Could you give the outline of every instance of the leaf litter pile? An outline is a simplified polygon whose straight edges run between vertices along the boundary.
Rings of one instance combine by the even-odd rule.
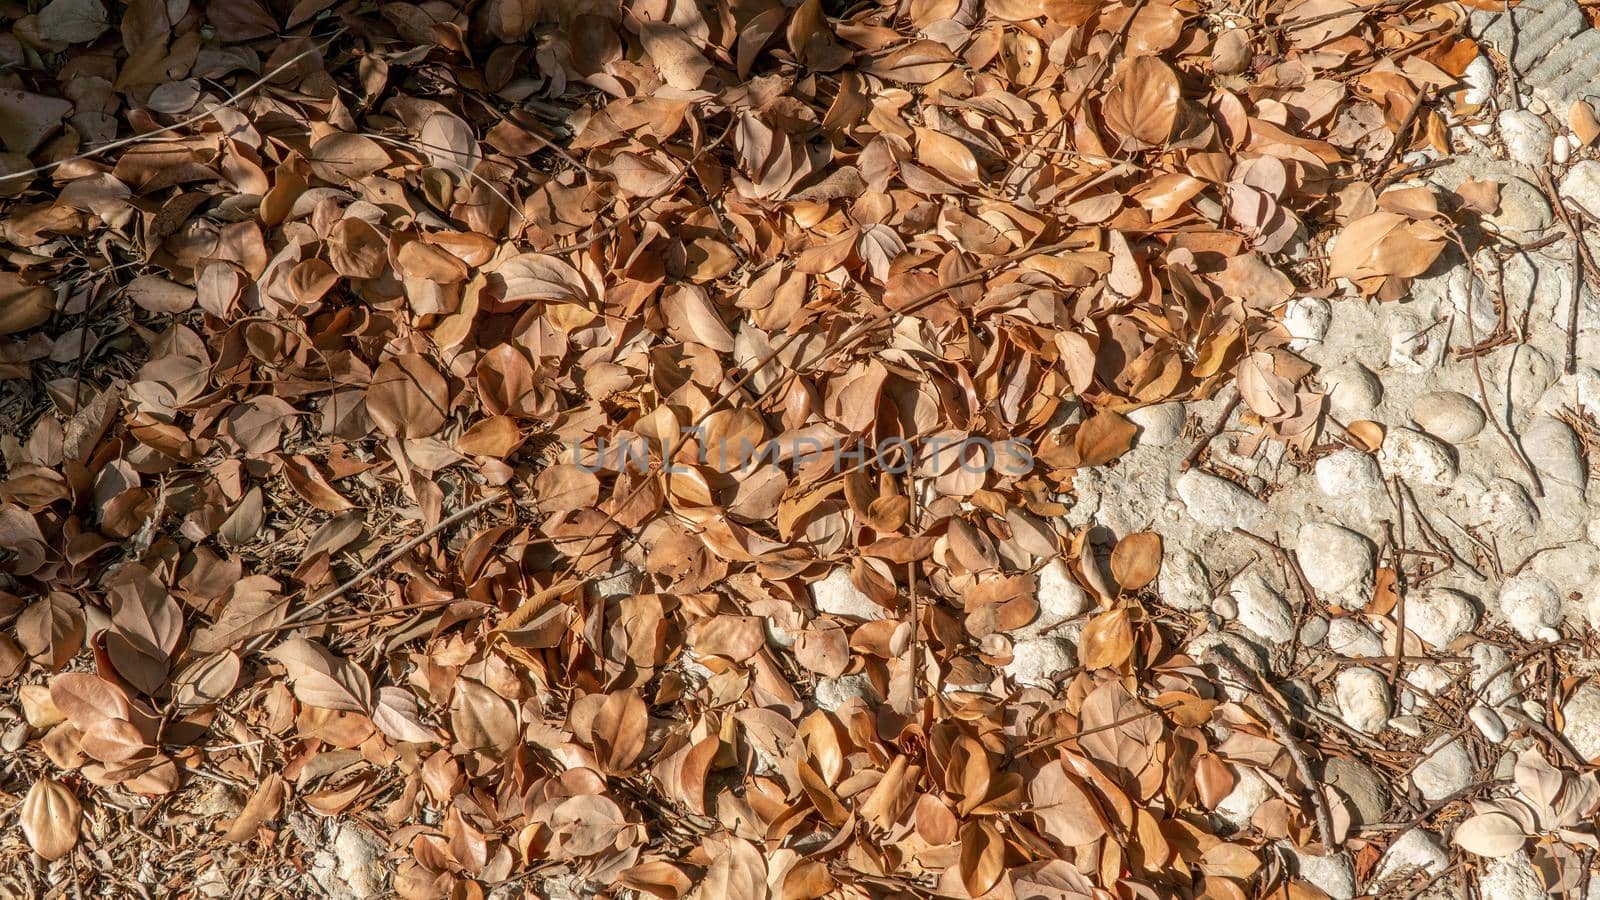
[[[1111,463],[1133,443],[1132,407],[1237,389],[1251,441],[1280,440],[1300,462],[1333,433],[1361,443],[1360,423],[1331,423],[1278,319],[1286,301],[1346,279],[1377,300],[1399,299],[1485,198],[1390,187],[1413,147],[1449,148],[1441,109],[1476,53],[1459,6],[1427,1],[1013,0],[373,3],[326,0],[56,0],[3,6],[12,26],[0,39],[0,451],[0,676],[9,709],[0,774],[0,890],[16,895],[297,896],[332,888],[308,862],[334,832],[367,834],[385,851],[339,881],[405,897],[648,896],[1320,897],[1276,848],[1349,849],[1366,874],[1393,833],[1353,833],[1340,800],[1311,779],[1320,737],[1290,727],[1270,686],[1183,654],[1200,623],[1158,597],[1159,538],[1065,527],[1077,470]],[[1009,676],[1017,641],[1066,629],[1078,635],[1078,657],[1025,684]],[[1275,788],[1244,831],[1219,830],[1212,812],[1247,770]],[[1083,608],[1041,610],[1040,582],[1053,580]]]

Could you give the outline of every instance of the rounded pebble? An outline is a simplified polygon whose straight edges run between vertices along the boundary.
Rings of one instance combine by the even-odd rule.
[[[1240,527],[1254,531],[1267,515],[1267,505],[1239,485],[1193,468],[1178,478],[1175,487],[1179,496],[1184,502],[1190,516],[1203,525],[1222,530],[1229,530]]]
[[[1395,427],[1388,432],[1378,453],[1378,462],[1385,473],[1414,484],[1444,487],[1453,482],[1458,472],[1457,462],[1451,448],[1429,435],[1409,428]]]
[[[1344,853],[1334,853],[1327,855],[1318,855],[1292,848],[1300,878],[1322,891],[1331,900],[1352,900],[1356,895],[1356,880],[1353,866],[1348,855]]]
[[[1405,610],[1405,626],[1420,639],[1436,648],[1443,648],[1476,626],[1479,616],[1478,608],[1471,597],[1460,591],[1442,587],[1429,587],[1407,596]]]
[[[1299,351],[1322,342],[1332,323],[1332,308],[1325,299],[1313,297],[1301,297],[1290,300],[1286,306],[1282,322],[1290,337],[1289,345],[1291,349]]]
[[[1600,214],[1600,161],[1589,159],[1575,162],[1563,176],[1559,183],[1559,192],[1562,197],[1570,199],[1588,210]]]
[[[1141,407],[1128,412],[1127,418],[1140,428],[1137,440],[1139,444],[1159,447],[1169,445],[1182,434],[1186,419],[1186,414],[1183,402],[1174,401]]]
[[[1321,380],[1326,389],[1332,411],[1341,415],[1360,414],[1369,412],[1381,402],[1383,392],[1381,383],[1373,373],[1362,365],[1354,363],[1327,370],[1321,374]]]
[[[1327,760],[1323,773],[1324,782],[1332,786],[1350,800],[1353,822],[1359,825],[1374,824],[1382,821],[1389,807],[1389,801],[1385,782],[1370,768],[1364,764],[1344,757],[1332,757]]]
[[[1236,779],[1235,788],[1220,801],[1214,811],[1217,816],[1238,831],[1249,827],[1251,818],[1257,809],[1273,796],[1272,789],[1254,769],[1243,765],[1233,766]]]
[[[1383,493],[1382,475],[1376,459],[1370,454],[1344,448],[1329,454],[1317,460],[1314,471],[1319,490],[1329,497],[1355,496],[1369,496]]]
[[[1365,658],[1381,656],[1384,652],[1382,643],[1378,636],[1368,627],[1352,617],[1335,618],[1330,622],[1327,640],[1329,650],[1338,655],[1350,658]]]
[[[1296,557],[1307,580],[1324,602],[1352,610],[1364,608],[1371,598],[1376,551],[1371,542],[1358,533],[1330,523],[1311,522],[1301,526],[1297,534]]]
[[[1012,660],[1003,667],[1004,673],[1021,686],[1053,689],[1057,683],[1057,676],[1074,668],[1077,663],[1075,646],[1066,639],[1049,637],[1019,641],[1012,647]]]
[[[1392,700],[1387,682],[1381,674],[1369,668],[1350,668],[1339,673],[1336,680],[1335,697],[1342,718],[1351,727],[1363,733],[1374,734],[1382,730],[1389,719],[1392,707]]]
[[[1489,742],[1498,744],[1504,741],[1509,733],[1501,717],[1492,710],[1480,704],[1472,708],[1469,712],[1469,718]]]
[[[1329,620],[1322,616],[1311,616],[1302,626],[1300,632],[1300,640],[1303,645],[1310,647],[1316,647],[1322,644],[1329,634]]]
[[[1411,781],[1425,800],[1439,800],[1467,787],[1472,781],[1475,768],[1464,740],[1442,736],[1424,750],[1425,759],[1412,770]]]
[[[1590,682],[1579,687],[1563,707],[1562,711],[1564,720],[1562,734],[1581,757],[1591,761],[1600,756],[1600,685]]]
[[[1571,427],[1561,420],[1548,416],[1541,416],[1526,428],[1521,437],[1522,447],[1529,460],[1544,479],[1569,488],[1583,489],[1586,481],[1586,470],[1581,442]]]
[[[1551,156],[1552,133],[1542,117],[1528,110],[1506,109],[1501,112],[1497,121],[1499,133],[1510,157],[1520,164],[1537,169],[1549,164]]]
[[[1465,89],[1460,100],[1465,106],[1476,107],[1485,104],[1494,96],[1497,84],[1497,73],[1493,63],[1486,55],[1480,53],[1468,66],[1461,76]]]
[[[1562,598],[1552,581],[1535,572],[1523,572],[1508,579],[1502,587],[1499,598],[1500,612],[1518,635],[1527,640],[1536,639],[1545,629],[1560,624],[1563,614]]]
[[[853,619],[872,620],[889,618],[891,614],[888,609],[875,602],[851,582],[848,570],[841,567],[835,569],[825,578],[810,585],[814,604],[818,612]]]
[[[1445,441],[1452,443],[1462,443],[1478,435],[1486,425],[1486,417],[1480,406],[1468,396],[1454,391],[1437,391],[1419,395],[1413,402],[1410,409],[1411,418],[1423,430]]]
[[[1083,614],[1091,604],[1088,594],[1069,574],[1065,562],[1057,557],[1043,566],[1038,573],[1038,585],[1036,596],[1038,611],[1036,618],[1022,627],[1011,632],[1012,637],[1020,640],[1035,637],[1071,619]]]
[[[1430,876],[1442,873],[1448,864],[1449,858],[1438,837],[1425,829],[1420,827],[1407,830],[1394,840],[1379,859],[1373,877],[1374,883],[1379,883],[1396,876],[1422,875]]]
[[[1269,643],[1280,644],[1292,640],[1295,634],[1295,622],[1292,609],[1273,586],[1257,573],[1250,572],[1237,577],[1230,586],[1229,594],[1236,606],[1238,622],[1241,626]]]

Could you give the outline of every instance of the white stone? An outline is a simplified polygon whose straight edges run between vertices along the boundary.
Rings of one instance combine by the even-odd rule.
[[[1292,640],[1295,633],[1295,620],[1290,606],[1265,578],[1253,572],[1247,572],[1237,577],[1230,586],[1229,593],[1237,605],[1239,625],[1270,644],[1281,644]]]
[[[1268,513],[1266,504],[1233,482],[1208,474],[1197,469],[1191,469],[1178,478],[1175,486],[1191,517],[1202,524],[1216,529],[1229,530],[1240,527],[1250,530],[1257,529]]]
[[[1458,471],[1456,460],[1450,448],[1428,434],[1408,428],[1397,427],[1389,430],[1378,453],[1378,461],[1385,474],[1396,476],[1413,485],[1447,486],[1454,481]]]
[[[1506,738],[1508,733],[1507,728],[1500,716],[1491,709],[1479,703],[1469,711],[1469,718],[1489,742],[1497,744],[1503,742]]]
[[[1337,414],[1345,416],[1370,412],[1382,401],[1382,384],[1371,371],[1357,362],[1325,371],[1320,376],[1328,396],[1331,409]]]
[[[1138,444],[1159,447],[1166,446],[1181,437],[1186,421],[1186,411],[1182,402],[1174,401],[1137,408],[1127,413],[1127,418],[1141,429],[1137,438]]]
[[[1327,639],[1329,632],[1329,620],[1321,615],[1310,617],[1300,629],[1300,642],[1307,647],[1318,647]]]
[[[1461,97],[1461,102],[1468,107],[1478,107],[1486,103],[1494,96],[1497,85],[1497,72],[1492,62],[1485,54],[1479,54],[1467,68],[1461,77],[1464,87]]]
[[[1273,790],[1254,769],[1243,765],[1235,765],[1233,770],[1237,780],[1234,789],[1220,801],[1214,811],[1217,816],[1237,830],[1242,830],[1250,827],[1250,819],[1258,808],[1272,798]]]
[[[1507,109],[1502,111],[1498,118],[1499,133],[1509,155],[1514,161],[1535,169],[1548,165],[1550,161],[1552,134],[1550,129],[1539,115],[1526,110]]]
[[[1390,878],[1405,877],[1415,874],[1435,875],[1443,871],[1448,863],[1448,856],[1438,837],[1422,828],[1418,827],[1408,830],[1396,838],[1380,858],[1373,874],[1373,882],[1382,882]]]
[[[1500,611],[1509,625],[1523,638],[1529,640],[1537,638],[1543,630],[1558,625],[1563,618],[1563,605],[1561,595],[1549,579],[1538,573],[1525,571],[1507,580],[1502,587],[1499,598]]]
[[[1500,206],[1495,212],[1484,216],[1485,220],[1501,233],[1515,240],[1524,240],[1533,238],[1549,228],[1553,222],[1553,212],[1541,189],[1526,179],[1515,177],[1501,179]]]
[[[1461,443],[1478,435],[1486,425],[1486,417],[1480,406],[1468,396],[1455,391],[1435,391],[1419,395],[1411,404],[1410,413],[1414,422],[1425,431],[1445,441],[1452,443]]]
[[[1523,450],[1550,490],[1556,485],[1582,490],[1587,479],[1581,443],[1572,428],[1562,421],[1550,416],[1540,416],[1524,430],[1521,436]]]
[[[1387,364],[1392,368],[1415,374],[1427,373],[1441,362],[1446,349],[1443,333],[1431,319],[1397,313],[1390,316],[1390,351]]]
[[[1562,709],[1564,721],[1562,732],[1577,753],[1587,761],[1593,762],[1600,754],[1600,685],[1590,682],[1578,688]]]
[[[1386,723],[1388,727],[1404,735],[1411,737],[1419,737],[1423,735],[1424,729],[1422,720],[1417,715],[1400,715],[1392,718]]]
[[[1428,745],[1424,752],[1426,759],[1411,772],[1411,781],[1425,800],[1440,800],[1468,786],[1472,780],[1475,768],[1464,741],[1459,738],[1451,738],[1446,735],[1439,738]]]
[[[1559,193],[1564,200],[1573,202],[1594,214],[1600,215],[1600,161],[1589,159],[1575,162],[1560,180]]]
[[[1194,552],[1173,544],[1165,553],[1157,584],[1162,603],[1176,609],[1193,612],[1205,609],[1211,598],[1211,587],[1204,564]]]
[[[1471,686],[1474,692],[1492,707],[1497,707],[1512,698],[1514,687],[1509,668],[1510,654],[1505,648],[1486,643],[1474,643],[1469,648],[1468,653],[1472,663]]]
[[[1471,597],[1457,590],[1441,587],[1428,587],[1410,594],[1405,600],[1405,627],[1425,642],[1437,648],[1443,648],[1476,626],[1479,615],[1478,609]]]
[[[1334,618],[1330,623],[1327,638],[1329,650],[1337,655],[1350,658],[1364,658],[1384,656],[1382,641],[1370,628],[1353,617]]]
[[[1572,147],[1572,143],[1567,135],[1557,135],[1554,140],[1552,146],[1552,160],[1558,166],[1566,164],[1569,160]]]
[[[1217,597],[1212,603],[1211,609],[1214,614],[1224,620],[1230,621],[1236,619],[1239,613],[1238,604],[1230,594]]]
[[[642,572],[626,565],[590,583],[589,588],[598,598],[607,601],[633,596],[638,593],[642,583]]]
[[[383,838],[356,824],[348,823],[335,826],[331,843],[323,850],[318,850],[310,874],[328,896],[360,900],[386,894],[385,875],[387,868],[384,862],[386,847]]]
[[[1070,641],[1062,638],[1044,637],[1017,642],[1012,648],[1012,660],[1003,667],[1004,673],[1020,686],[1053,689],[1059,682],[1058,675],[1076,667],[1076,649]]]
[[[1311,522],[1301,526],[1297,534],[1296,557],[1306,578],[1323,602],[1352,610],[1361,609],[1370,601],[1373,584],[1376,550],[1366,538],[1355,532],[1330,523]]]
[[[1380,673],[1368,668],[1348,668],[1339,673],[1336,680],[1335,695],[1341,717],[1350,727],[1367,734],[1374,734],[1382,730],[1390,715],[1392,707],[1392,700],[1386,680]]]
[[[889,618],[891,614],[889,610],[875,602],[851,582],[848,569],[841,567],[834,569],[827,577],[812,584],[811,589],[814,605],[818,612],[853,619],[872,620]]]
[[[1510,360],[1503,375],[1505,382],[1509,383],[1512,408],[1519,411],[1533,408],[1544,393],[1558,378],[1558,368],[1550,355],[1532,345],[1524,344],[1510,347]],[[1508,278],[1517,268],[1508,265],[1507,272]],[[1503,392],[1496,402],[1503,404],[1505,398]],[[1496,372],[1491,377],[1500,378],[1503,373]],[[1495,386],[1502,387],[1498,381]]]
[[[1320,889],[1332,900],[1351,900],[1356,894],[1356,882],[1353,866],[1347,853],[1335,853],[1323,856],[1291,848],[1290,852],[1294,855],[1299,874],[1303,880]]]
[[[1329,497],[1382,495],[1383,489],[1382,476],[1376,459],[1370,454],[1344,448],[1318,459],[1313,470],[1320,491]]]
[[[1539,511],[1526,489],[1520,484],[1505,477],[1496,477],[1471,497],[1475,518],[1468,524],[1485,525],[1497,534],[1523,536],[1530,535],[1537,530],[1540,519]]]
[[[818,707],[829,712],[837,711],[854,699],[863,700],[870,707],[878,701],[878,694],[870,679],[865,674],[844,675],[837,678],[819,678],[815,684],[813,695]]]
[[[1325,299],[1313,297],[1299,297],[1289,301],[1285,309],[1282,323],[1290,338],[1289,345],[1291,349],[1299,351],[1321,343],[1328,331],[1332,321],[1332,308]]]
[[[1065,622],[1081,615],[1090,607],[1091,601],[1087,593],[1070,575],[1064,560],[1056,557],[1038,571],[1038,587],[1036,595],[1038,614],[1034,620],[1010,633],[1016,640],[1036,637],[1055,628]]]
[[[1422,691],[1427,695],[1437,695],[1450,685],[1455,679],[1441,667],[1431,664],[1421,664],[1409,668],[1405,676],[1406,682]]]
[[[1525,851],[1519,850],[1507,856],[1488,860],[1478,883],[1478,896],[1495,900],[1548,900],[1549,894],[1545,891],[1538,873]]]

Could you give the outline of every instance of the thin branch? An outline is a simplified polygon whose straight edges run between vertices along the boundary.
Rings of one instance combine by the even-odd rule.
[[[231,95],[218,104],[178,122],[147,132],[112,141],[81,153],[29,169],[0,176],[0,184],[19,179],[30,179],[37,175],[46,173],[69,163],[89,159],[101,153],[148,141],[163,134],[179,131],[213,116],[222,109],[232,107],[306,57],[323,53],[346,29],[342,27],[325,41],[318,45],[302,51],[265,74],[240,91]]]

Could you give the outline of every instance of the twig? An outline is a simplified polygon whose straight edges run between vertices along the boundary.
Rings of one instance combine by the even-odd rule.
[[[1212,428],[1199,439],[1180,463],[1179,470],[1186,471],[1194,465],[1211,441],[1223,430],[1242,400],[1242,395],[1236,391],[1233,397],[1220,413],[1218,419]]]
[[[1506,704],[1498,713],[1511,718],[1540,737],[1570,765],[1579,770],[1587,769],[1588,765],[1564,739],[1543,723],[1528,716],[1519,709]]]
[[[738,119],[730,119],[729,123],[718,137],[692,154],[664,188],[640,200],[626,215],[620,216],[588,237],[572,245],[547,247],[547,251],[564,254],[584,250],[618,230],[624,224],[638,217],[656,201],[675,192],[696,163],[707,153],[721,145],[736,125]]]
[[[1421,111],[1428,92],[1427,87],[1419,89],[1397,131],[1394,140],[1379,162],[1375,171],[1381,174],[1389,165],[1398,153],[1408,133]]]
[[[1518,83],[1518,75],[1514,61],[1519,36],[1517,20],[1512,13],[1509,0],[1502,0],[1502,14],[1505,18],[1509,34],[1509,45],[1505,53],[1507,71],[1510,90],[1510,101],[1513,109],[1521,109],[1520,87]]]
[[[467,518],[505,496],[504,492],[496,492],[469,505],[415,536],[336,587],[323,594],[288,617],[284,625],[303,621],[310,612],[341,596],[373,575],[382,570],[440,532]]]
[[[1500,415],[1491,408],[1490,398],[1483,379],[1478,355],[1474,354],[1471,358],[1475,380],[1489,420],[1530,478],[1535,496],[1541,498],[1545,497],[1542,481],[1531,462],[1524,453],[1519,442],[1513,438],[1502,423]],[[1487,279],[1483,278],[1476,261],[1468,250],[1458,234],[1452,231],[1450,235],[1468,263],[1470,273],[1487,287]],[[1468,331],[1469,345],[1477,345],[1477,339],[1469,293],[1469,304],[1464,316]],[[1509,406],[1511,400],[1508,380],[1506,401]],[[1499,298],[1499,303],[1504,304],[1503,292]]]
[[[1317,597],[1294,553],[1272,541],[1239,527],[1234,527],[1233,533],[1250,539],[1269,549],[1287,567],[1292,571],[1309,608],[1317,602]]]
[[[19,179],[30,179],[34,176],[46,173],[69,163],[89,159],[101,153],[149,140],[163,134],[181,130],[213,116],[220,110],[234,105],[303,59],[314,54],[320,54],[346,29],[342,27],[325,41],[318,45],[302,51],[265,74],[240,91],[231,95],[218,104],[178,122],[147,132],[112,141],[81,153],[29,169],[0,176],[0,184]]]
[[[1260,679],[1232,657],[1227,649],[1219,646],[1214,658],[1221,668],[1250,692],[1254,705],[1289,755],[1313,803],[1316,819],[1319,839],[1325,851],[1332,852],[1337,846],[1327,801],[1313,775],[1309,762],[1291,732],[1287,721],[1279,710],[1265,699],[1266,689]]]
[[[1594,284],[1600,285],[1600,270],[1592,256],[1584,239],[1582,225],[1574,219],[1547,171],[1540,170],[1538,174],[1540,185],[1574,244],[1574,268],[1569,300],[1567,353],[1565,369],[1566,374],[1576,374],[1577,340],[1581,290],[1584,274]]]
[[[1404,654],[1406,619],[1406,577],[1400,551],[1405,542],[1405,515],[1404,498],[1399,489],[1397,478],[1391,478],[1398,505],[1399,537],[1397,541],[1392,531],[1392,526],[1385,526],[1390,528],[1389,542],[1393,552],[1394,589],[1396,593],[1396,645],[1389,676],[1389,686],[1392,694],[1398,681]]]

